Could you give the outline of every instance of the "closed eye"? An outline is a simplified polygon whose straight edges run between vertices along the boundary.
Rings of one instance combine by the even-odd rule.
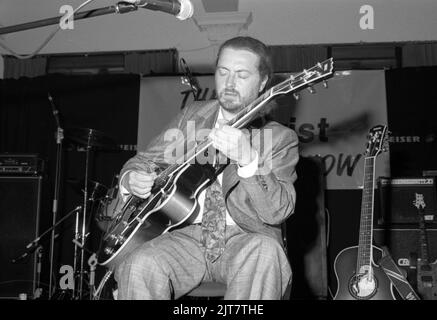
[[[238,77],[242,79],[246,79],[250,77],[251,74],[247,71],[239,71],[238,73]]]
[[[226,76],[228,74],[228,70],[224,68],[218,68],[217,71],[220,76]]]

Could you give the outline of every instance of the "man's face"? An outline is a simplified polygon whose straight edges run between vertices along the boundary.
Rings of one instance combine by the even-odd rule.
[[[250,51],[242,49],[235,49],[228,47],[223,49],[218,60],[215,76],[215,82],[218,99],[222,107],[227,111],[235,114],[253,101],[264,88],[267,81],[267,76],[262,79],[258,70],[259,58],[256,54]]]

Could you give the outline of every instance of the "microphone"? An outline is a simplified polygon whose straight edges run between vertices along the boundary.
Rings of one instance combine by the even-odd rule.
[[[184,77],[182,77],[182,82],[183,84],[187,84],[191,87],[195,100],[196,100],[198,94],[201,89],[198,82],[196,78],[193,77],[190,70],[188,66],[183,58],[181,58],[180,61],[180,65],[182,70],[184,74]]]
[[[48,99],[50,102],[52,108],[52,112],[55,118],[56,123],[57,127],[60,127],[59,115],[58,115],[59,113],[54,104],[53,99],[49,91],[48,93]]]
[[[124,2],[131,3],[139,7],[156,11],[160,11],[168,13],[176,16],[180,20],[184,20],[192,17],[193,13],[193,6],[190,0],[124,0]]]

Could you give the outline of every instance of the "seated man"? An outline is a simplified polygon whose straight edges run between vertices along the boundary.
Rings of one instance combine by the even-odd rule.
[[[225,156],[230,162],[209,186],[198,195],[199,213],[189,225],[160,235],[138,246],[116,267],[115,278],[118,283],[118,299],[165,299],[178,298],[188,293],[204,281],[216,281],[225,283],[227,287],[225,299],[281,299],[291,280],[291,269],[282,242],[281,225],[294,211],[296,196],[293,184],[297,177],[295,167],[298,160],[298,138],[294,131],[275,122],[264,122],[260,128],[249,131],[226,125],[241,110],[255,100],[266,87],[272,76],[272,63],[266,46],[258,40],[248,37],[237,37],[227,41],[220,47],[216,63],[215,80],[217,100],[194,103],[182,111],[169,126],[189,135],[191,130],[195,130],[194,136],[201,130],[210,129],[208,136],[218,155]],[[143,199],[149,197],[156,178],[160,170],[171,163],[169,148],[174,146],[174,139],[168,139],[168,130],[164,130],[146,149],[127,161],[120,173],[120,192],[124,195],[132,194]]]

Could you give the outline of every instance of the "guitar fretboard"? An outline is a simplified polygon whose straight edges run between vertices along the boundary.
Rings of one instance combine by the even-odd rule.
[[[302,72],[294,76],[290,76],[285,80],[269,89],[248,105],[243,108],[227,125],[240,129],[249,123],[257,114],[272,98],[276,96],[293,92],[299,89],[302,89],[331,75],[333,71],[333,58],[328,59],[315,65],[309,69]],[[159,183],[164,184],[168,177],[175,173],[185,165],[194,159],[199,154],[205,151],[212,143],[208,137],[194,148],[190,150],[173,164],[170,165],[161,172],[156,180]]]
[[[361,211],[359,235],[359,244],[357,262],[357,275],[363,267],[370,269],[372,258],[373,220],[374,195],[375,157],[366,157],[364,160],[364,178]]]
[[[420,236],[420,246],[421,258],[424,264],[428,264],[429,263],[428,254],[428,240],[426,230],[425,214],[424,209],[423,195],[419,194],[416,194],[416,202],[417,202],[419,196],[421,201],[423,205],[417,204],[418,210],[419,220]]]

